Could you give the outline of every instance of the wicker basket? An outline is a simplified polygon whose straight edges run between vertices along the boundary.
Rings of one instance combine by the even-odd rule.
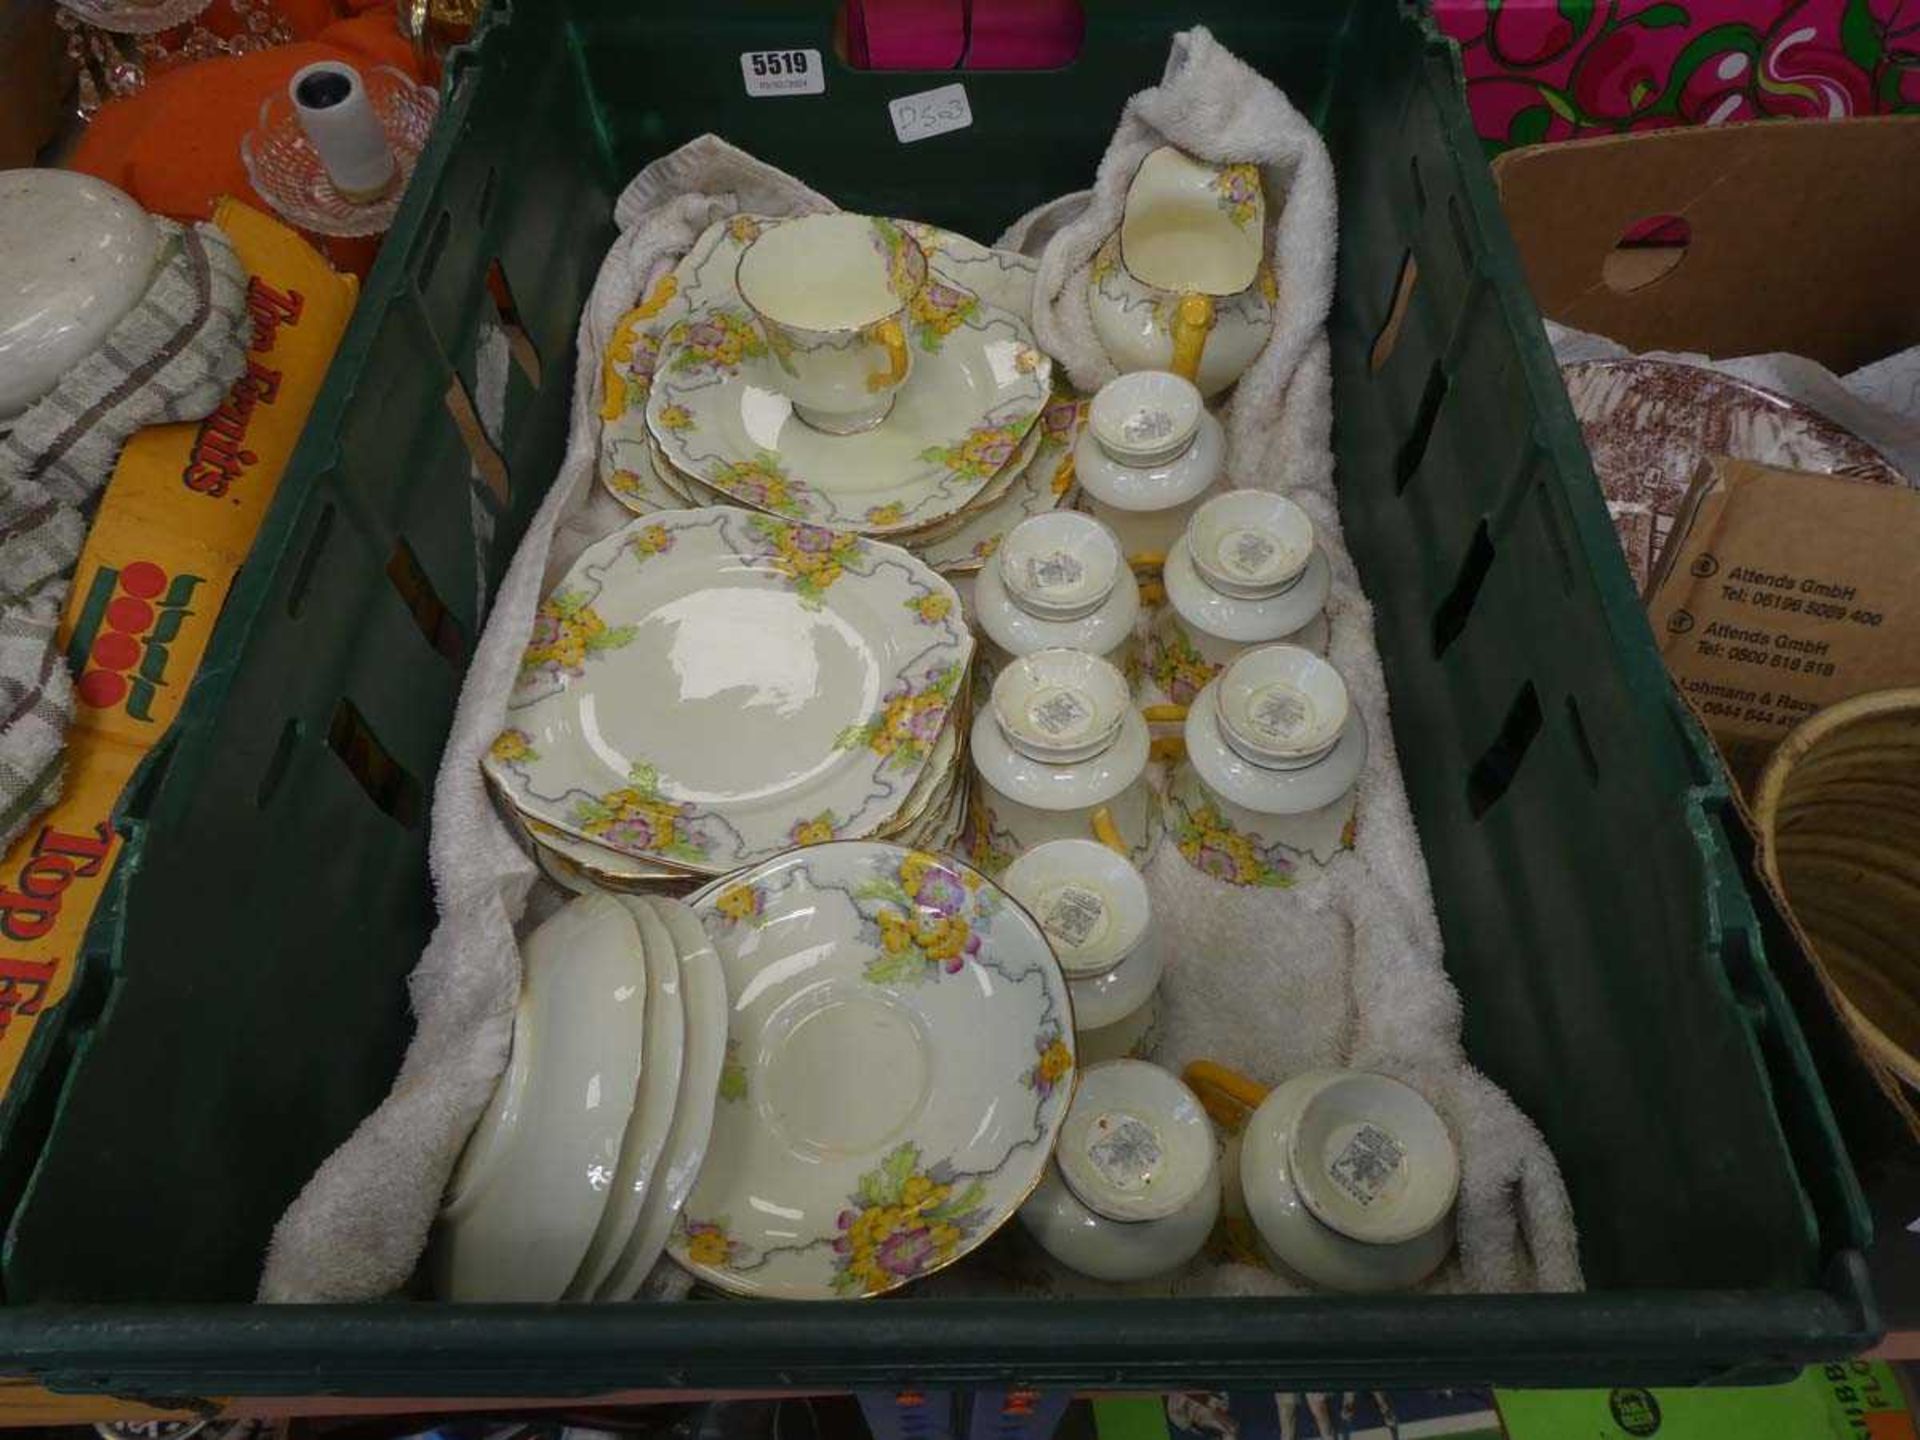
[[[1789,907],[1847,1018],[1871,1055],[1910,1086],[1920,1089],[1920,687],[1864,693],[1821,711],[1795,729],[1771,756],[1753,796],[1764,872]]]

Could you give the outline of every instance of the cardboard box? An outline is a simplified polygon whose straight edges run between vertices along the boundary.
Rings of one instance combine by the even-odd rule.
[[[1653,581],[1649,611],[1668,669],[1719,745],[1740,787],[1749,793],[1770,753],[1795,725],[1825,706],[1864,692],[1920,683],[1920,591],[1911,580],[1912,557],[1920,551],[1920,494],[1903,489],[1719,458],[1707,463],[1688,495]]]
[[[1827,119],[1897,111],[1920,102],[1920,38],[1897,5],[1853,0],[1621,0],[1433,0],[1432,13],[1440,29],[1459,43],[1472,116],[1478,132],[1493,149],[1597,135],[1784,117]]]
[[[1492,169],[1537,305],[1552,320],[1607,337],[1635,351],[1670,350],[1728,357],[1779,351],[1813,358],[1839,375],[1920,341],[1920,267],[1912,264],[1912,241],[1920,222],[1920,115],[1820,124],[1776,124],[1617,137],[1514,151],[1499,157]]]

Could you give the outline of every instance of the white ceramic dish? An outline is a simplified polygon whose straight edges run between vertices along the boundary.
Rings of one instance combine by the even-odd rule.
[[[779,387],[776,364],[743,312],[720,307],[680,323],[667,332],[646,408],[647,426],[675,468],[742,503],[792,519],[879,535],[916,529],[960,512],[1013,458],[1050,397],[1051,366],[1022,321],[982,303],[975,318],[945,335],[936,351],[921,354],[882,422],[855,434],[825,434],[799,419]]]
[[[978,781],[970,798],[967,853],[988,874],[1000,874],[1019,854],[1048,841],[1066,838],[1108,839],[1096,827],[1103,818],[1134,864],[1143,866],[1149,861],[1160,831],[1159,803],[1145,777],[1150,741],[1148,726],[1137,711],[1129,709],[1111,746],[1088,759],[1064,765],[1047,764],[1022,753],[1012,746],[989,709],[976,716],[969,732],[969,752]]]
[[[524,977],[508,1067],[453,1174],[433,1257],[438,1293],[454,1300],[554,1301],[564,1293],[596,1231],[634,1102],[642,1060],[647,990],[646,968],[635,921],[613,896],[589,896],[571,902],[529,935],[523,945]]]
[[[1138,586],[1124,564],[1118,540],[1102,522],[1089,515],[1058,511],[1025,522],[1008,536],[1001,553],[1002,561],[1026,525],[1065,522],[1110,546],[1115,564],[1092,611],[1070,619],[1053,618],[1035,613],[1007,586],[1003,564],[990,564],[982,568],[974,584],[972,612],[999,658],[1015,658],[1048,649],[1074,649],[1097,655],[1125,671],[1133,652],[1136,623],[1140,607]],[[1095,564],[1102,558],[1102,551],[1087,545]],[[1027,558],[1017,557],[1012,564],[1025,567]]]
[[[1075,452],[1079,481],[1089,496],[1107,506],[1129,512],[1161,511],[1197,500],[1218,478],[1224,461],[1224,438],[1218,422],[1206,412],[1192,383],[1166,372],[1148,371],[1122,375],[1104,386],[1090,401],[1088,423]],[[1151,428],[1157,448],[1149,450],[1140,436]]]
[[[1072,813],[1110,802],[1144,772],[1150,746],[1147,725],[1136,710],[1126,711],[1116,737],[1106,749],[1085,761],[1051,765],[1022,752],[1011,743],[991,710],[975,715],[970,732],[969,754],[977,771],[996,791],[1031,807]]]
[[[1426,1098],[1399,1080],[1371,1072],[1346,1071],[1320,1085],[1301,1107],[1289,1132],[1289,1170],[1300,1196],[1317,1219],[1348,1237],[1376,1244],[1393,1244],[1413,1239],[1439,1224],[1456,1202],[1460,1178],[1457,1150],[1443,1120]]]
[[[686,1040],[685,1015],[677,953],[672,935],[644,898],[623,895],[615,897],[635,920],[645,959],[647,991],[642,1068],[603,1215],[565,1297],[571,1299],[591,1298],[614,1270],[651,1193],[657,1166],[668,1139],[681,1080]]]
[[[0,433],[51,390],[63,374],[97,348],[143,297],[154,275],[162,243],[160,232],[147,212],[121,190],[92,176],[59,169],[0,170]]]
[[[503,730],[482,765],[521,812],[601,846],[695,871],[720,873],[800,843],[873,833],[900,811],[933,750],[966,672],[972,648],[952,587],[911,555],[890,546],[723,506],[643,517],[588,547],[542,605]]]
[[[1306,512],[1284,496],[1257,489],[1240,489],[1218,494],[1201,505],[1191,519],[1186,539],[1187,554],[1201,579],[1219,593],[1245,599],[1263,599],[1279,594],[1298,582],[1316,551],[1314,526]]]
[[[1371,1094],[1362,1100],[1349,1089],[1344,1100],[1328,1101],[1330,1121],[1310,1119],[1318,1096],[1336,1084],[1351,1087],[1350,1072],[1315,1071],[1294,1078],[1272,1091],[1250,1120],[1243,1134],[1239,1170],[1247,1211],[1272,1258],[1317,1286],[1355,1293],[1377,1293],[1405,1289],[1428,1277],[1445,1259],[1454,1241],[1452,1206],[1458,1183],[1458,1162],[1443,1123],[1419,1095],[1396,1097],[1389,1108],[1380,1108],[1372,1077],[1362,1083]],[[1397,1220],[1436,1215],[1429,1227],[1395,1243],[1371,1243],[1353,1238],[1322,1222],[1305,1202],[1300,1187],[1309,1169],[1340,1163],[1352,1185],[1381,1197]],[[1347,1189],[1329,1176],[1316,1175],[1309,1182],[1321,1192]],[[1434,1166],[1433,1173],[1413,1174],[1407,1167],[1415,1157]],[[1436,1153],[1431,1142],[1434,1126],[1444,1144],[1444,1154]],[[1310,1147],[1295,1137],[1307,1132],[1319,1145]],[[1396,1126],[1412,1124],[1404,1140]]]
[[[1223,1190],[1217,1173],[1182,1209],[1162,1220],[1127,1223],[1108,1219],[1087,1208],[1066,1184],[1057,1165],[1049,1165],[1039,1187],[1019,1212],[1022,1225],[1047,1252],[1066,1267],[1094,1279],[1116,1283],[1144,1280],[1176,1270],[1201,1251],[1218,1218]]]
[[[1318,759],[1298,768],[1273,768],[1253,763],[1226,741],[1221,728],[1217,698],[1222,679],[1214,679],[1189,707],[1184,730],[1188,758],[1206,786],[1236,804],[1263,814],[1293,815],[1330,806],[1353,788],[1364,767],[1369,749],[1365,722],[1358,710],[1350,707],[1335,744]]]
[[[726,1048],[728,999],[718,956],[692,909],[676,900],[653,898],[646,901],[669,932],[679,969],[685,1018],[685,1046],[681,1077],[668,1136],[639,1215],[607,1279],[600,1285],[596,1299],[632,1300],[664,1250],[672,1224],[689,1197],[707,1149]]]
[[[1215,1176],[1214,1131],[1198,1098],[1171,1073],[1141,1061],[1121,1060],[1083,1069],[1060,1133],[1054,1157],[1068,1186],[1087,1208],[1109,1219],[1129,1222],[1164,1219],[1186,1206]]]
[[[1331,566],[1316,544],[1298,580],[1277,594],[1263,598],[1231,596],[1211,587],[1196,571],[1184,537],[1168,551],[1163,574],[1169,601],[1180,616],[1199,630],[1228,641],[1244,644],[1273,643],[1300,630],[1322,613],[1331,589]]]
[[[1069,981],[1076,984],[1102,976],[1116,969],[1147,936],[1152,914],[1145,878],[1123,857],[1094,840],[1067,839],[1040,845],[1018,858],[1001,877],[1001,885],[1033,915],[1046,933]],[[1100,1025],[1110,1022],[1082,1015],[1076,994],[1076,1019],[1083,1024]]]
[[[995,568],[1004,590],[1019,608],[1036,617],[1054,621],[1069,621],[1090,615],[1105,604],[1123,573],[1125,560],[1111,531],[1092,517],[1068,511],[1057,511],[1028,520],[1010,532],[998,553]]]
[[[1213,1130],[1199,1101],[1177,1078],[1158,1067],[1129,1059],[1085,1067],[1061,1130],[1053,1168],[1021,1213],[1023,1225],[1059,1261],[1096,1279],[1138,1280],[1176,1268],[1197,1254],[1218,1215],[1221,1192]]]
[[[708,1156],[668,1248],[674,1259],[711,1284],[736,1293],[785,1298],[849,1298],[887,1291],[958,1260],[1011,1216],[1038,1181],[1072,1092],[1073,1048],[1066,982],[1038,926],[994,884],[958,861],[883,843],[840,843],[794,852],[708,886],[691,902],[716,942],[731,999],[728,1058]]]
[[[1092,758],[1112,746],[1127,715],[1132,714],[1130,689],[1121,671],[1102,658],[1074,649],[1057,648],[1037,651],[1013,661],[993,681],[990,706],[1000,731],[1015,751],[1050,765],[1066,765]]]
[[[1338,742],[1350,711],[1347,689],[1338,669],[1308,650],[1284,644],[1262,646],[1238,656],[1220,675],[1214,688],[1222,738],[1245,759],[1263,768],[1300,769],[1325,757]]]

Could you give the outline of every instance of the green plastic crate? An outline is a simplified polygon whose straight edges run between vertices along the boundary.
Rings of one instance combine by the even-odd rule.
[[[1669,687],[1616,545],[1470,128],[1453,50],[1385,0],[1096,0],[1082,58],[1059,73],[966,74],[973,127],[904,148],[894,141],[884,103],[938,78],[851,72],[831,59],[826,2],[522,0],[457,59],[444,114],[170,746],[151,763],[125,805],[126,855],[66,1012],[37,1037],[36,1084],[13,1098],[0,1181],[9,1204],[0,1367],[61,1388],[144,1394],[582,1394],[621,1388],[1025,1383],[1090,1386],[1664,1383],[1767,1376],[1865,1346],[1879,1329],[1859,1260],[1865,1213],[1795,1021],[1772,977],[1732,850],[1724,780]],[[1087,182],[1125,97],[1158,77],[1172,31],[1198,19],[1277,82],[1324,127],[1340,173],[1341,253],[1333,338],[1342,511],[1376,611],[1398,742],[1477,1063],[1539,1121],[1561,1162],[1580,1219],[1589,1292],[1575,1296],[1189,1301],[894,1302],[805,1308],[745,1303],[607,1307],[246,1307],[271,1225],[317,1163],[386,1091],[409,1030],[404,980],[431,925],[426,803],[484,594],[497,580],[562,453],[577,317],[607,243],[617,187],[648,159],[709,128],[854,207],[925,217],[986,238],[1032,203]],[[512,369],[503,447],[509,499],[478,485],[448,399],[472,385],[475,338],[496,259],[539,363]],[[740,50],[806,46],[828,55],[825,97],[751,101],[741,93]],[[1392,346],[1378,342],[1409,257],[1419,276]]]

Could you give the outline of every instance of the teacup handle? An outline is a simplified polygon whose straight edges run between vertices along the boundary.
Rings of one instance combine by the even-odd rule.
[[[1197,374],[1203,350],[1215,322],[1216,315],[1214,298],[1208,295],[1188,292],[1178,300],[1172,327],[1173,350],[1169,368],[1178,376],[1197,383]]]
[[[1194,1092],[1213,1119],[1224,1128],[1237,1131],[1266,1098],[1271,1089],[1213,1060],[1199,1060],[1190,1063],[1182,1072],[1182,1079]]]
[[[1155,736],[1150,742],[1150,759],[1157,761],[1179,761],[1185,757],[1186,751],[1183,732],[1178,734]],[[1165,703],[1140,707],[1141,717],[1150,724],[1175,724],[1185,721],[1189,707],[1181,704]]]
[[[1095,809],[1090,817],[1090,827],[1095,839],[1120,855],[1130,858],[1130,848],[1118,830],[1109,808],[1103,805]]]
[[[888,368],[885,372],[875,372],[867,377],[867,387],[870,392],[876,393],[896,387],[904,381],[908,373],[909,357],[904,331],[897,320],[889,318],[873,325],[868,332],[870,338],[885,347],[887,352]]]

